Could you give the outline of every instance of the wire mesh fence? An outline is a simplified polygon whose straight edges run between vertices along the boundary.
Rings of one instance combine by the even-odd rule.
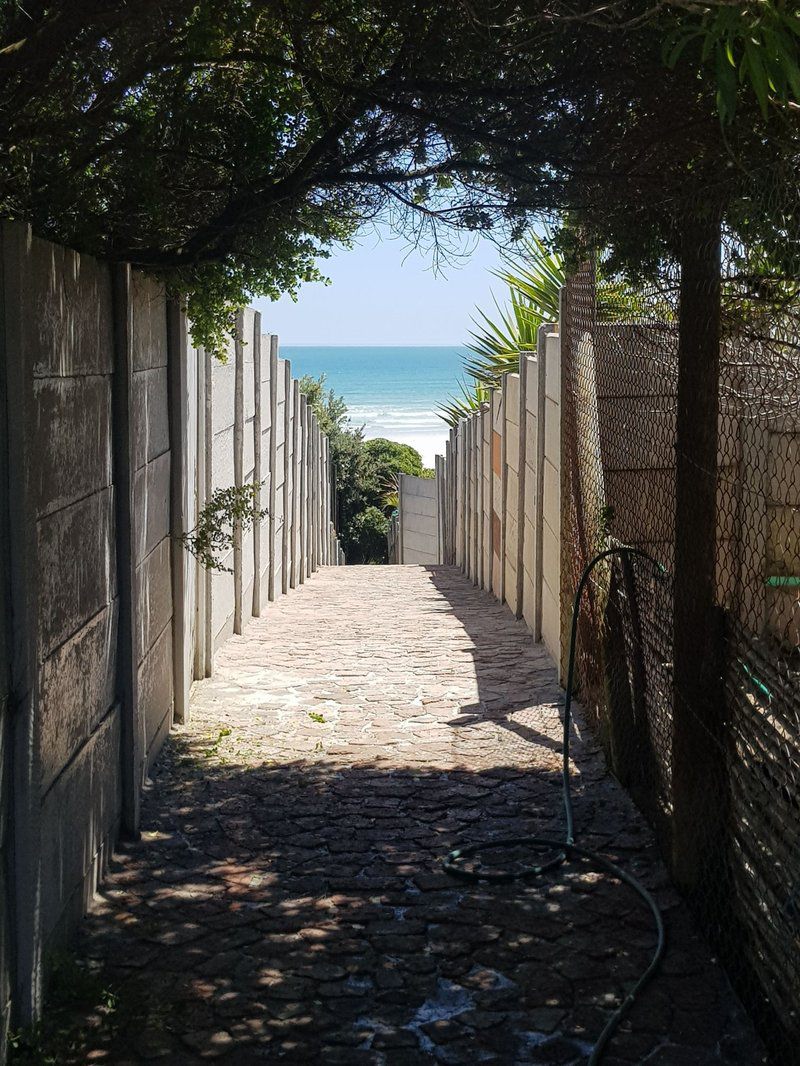
[[[633,297],[615,290],[616,307],[594,264],[579,269],[566,286],[562,312],[562,607],[565,626],[580,573],[595,553],[617,543],[643,548],[660,566],[638,557],[598,566],[581,615],[577,651],[580,698],[605,748],[610,765],[654,825],[674,875],[687,891],[709,937],[779,1064],[800,1063],[800,311],[796,268],[772,261],[762,248],[745,248],[723,231],[719,352],[713,425],[693,426],[680,410],[687,369],[681,365],[681,288],[679,271],[666,265],[659,283]],[[708,593],[709,611],[698,614]]]

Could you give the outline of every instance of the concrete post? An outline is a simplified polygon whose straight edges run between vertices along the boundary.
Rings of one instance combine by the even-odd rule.
[[[276,505],[277,501],[276,484],[277,450],[278,354],[278,336],[273,334],[270,338],[269,389],[271,418],[270,423],[269,464],[270,477],[269,482],[268,527],[269,533],[268,599],[271,603],[275,599],[276,557]]]
[[[451,486],[453,462],[451,442],[452,434],[452,429],[445,443],[444,467],[447,472],[443,504],[444,524],[444,536],[443,559],[444,563],[449,565],[451,561],[451,537],[450,530],[451,508]]]
[[[206,476],[206,441],[207,437],[206,416],[206,393],[205,356],[204,349],[191,349],[190,358],[195,358],[197,362],[197,400],[196,449],[197,459],[196,482],[196,500],[191,519],[192,527],[196,524],[199,512],[205,505],[207,498],[205,490]],[[197,559],[195,562],[196,602],[196,633],[194,655],[194,677],[201,678],[207,676],[205,668],[207,612],[208,604],[206,595],[205,570]]]
[[[0,362],[4,379],[7,459],[8,495],[2,503],[14,502],[8,509],[8,556],[6,566],[9,578],[6,625],[10,633],[10,687],[13,808],[10,817],[13,879],[10,888],[14,912],[13,991],[14,1023],[28,1025],[38,1016],[42,997],[42,950],[39,911],[41,892],[41,764],[38,731],[35,720],[37,674],[36,627],[38,595],[38,572],[35,541],[31,534],[36,522],[31,481],[33,472],[26,435],[34,422],[31,416],[33,375],[25,353],[23,311],[24,262],[31,235],[27,225],[2,224],[2,315],[0,319]],[[138,828],[138,803],[133,805],[130,774],[124,783],[125,825]],[[127,304],[118,302],[117,309],[123,328],[123,339],[127,342]],[[128,397],[125,378],[114,402]],[[132,487],[128,476],[126,499],[130,516]],[[132,639],[134,632],[128,620],[126,636]],[[130,606],[125,602],[125,618],[130,620]],[[127,694],[126,711],[135,705]],[[127,280],[130,271],[122,267],[122,279]],[[121,296],[127,295],[127,286],[121,283]],[[132,540],[132,522],[126,527]],[[120,632],[124,629],[121,609]]]
[[[318,505],[317,434],[317,420],[312,410],[310,417],[309,467],[309,509],[310,521],[309,525],[310,541],[310,571],[315,572],[318,566]]]
[[[301,479],[300,475],[301,465],[301,396],[297,381],[292,383],[292,525],[291,548],[291,577],[290,582],[291,588],[295,588],[301,580],[300,575],[301,551],[300,547],[301,541],[300,533],[301,525]]]
[[[485,530],[485,524],[483,517],[484,494],[483,489],[483,466],[485,458],[483,444],[483,407],[476,411],[475,420],[475,486],[476,520],[475,550],[476,554],[475,567],[475,582],[479,588],[483,588],[483,568],[484,564],[483,541]]]
[[[139,703],[138,668],[138,628],[139,608],[137,590],[133,481],[135,427],[133,423],[133,379],[131,270],[125,265],[114,267],[113,286],[114,337],[115,350],[112,416],[116,513],[119,610],[119,682],[121,707],[122,819],[124,832],[134,839],[139,835],[141,790],[143,783],[146,745],[145,730]]]
[[[283,378],[282,387],[284,396],[283,441],[283,520],[281,540],[281,592],[286,595],[290,586],[290,558],[289,545],[292,509],[291,500],[291,462],[290,445],[292,437],[291,424],[292,412],[291,393],[292,389],[291,364],[287,359],[283,365]]]
[[[299,394],[298,389],[299,401],[299,473],[300,481],[299,504],[299,555],[298,578],[299,584],[304,584],[307,574],[307,451],[308,435],[307,431],[308,409],[308,404],[305,396]]]
[[[172,297],[167,303],[167,342],[170,461],[170,524],[171,546],[173,654],[173,712],[175,722],[182,723],[188,720],[192,657],[191,640],[191,619],[186,615],[188,578],[187,569],[193,563],[183,545],[182,536],[190,530],[192,524],[189,516],[191,491],[187,451],[189,398],[187,384],[188,326],[181,300]]]
[[[492,549],[491,545],[492,523],[491,519],[492,509],[491,495],[492,481],[491,453],[492,431],[491,406],[483,403],[481,410],[481,446],[482,468],[481,500],[483,528],[482,539],[482,565],[481,588],[488,591],[491,587]]]
[[[442,563],[444,556],[444,529],[445,510],[444,495],[445,487],[444,460],[440,455],[436,455],[434,459],[434,465],[437,490],[437,537],[438,561]]]
[[[525,353],[521,353],[519,363],[519,401],[518,424],[519,429],[518,462],[518,497],[516,502],[517,518],[516,586],[516,608],[515,615],[518,619],[523,617],[524,582],[525,510],[526,478],[527,430],[526,404],[528,363]]]
[[[505,575],[506,571],[507,485],[507,398],[508,392],[507,379],[504,374],[501,383],[501,481],[502,488],[501,492],[500,511],[501,516],[500,585],[498,592],[498,597],[502,603],[506,601]]]
[[[539,327],[537,338],[537,378],[536,443],[536,461],[535,465],[536,475],[535,543],[533,635],[535,642],[542,640],[543,562],[545,459],[546,421],[547,337],[551,327],[544,325]]]
[[[205,437],[204,441],[205,463],[204,480],[205,502],[209,502],[213,493],[213,388],[212,358],[211,352],[203,351],[203,366],[205,383],[204,398],[204,408]],[[204,578],[205,590],[204,670],[204,677],[211,677],[213,670],[214,643],[213,638],[213,576],[211,570],[205,570]]]
[[[262,385],[261,314],[257,310],[254,314],[254,327],[252,340],[253,348],[254,382],[254,407],[253,430],[254,462],[254,511],[257,516],[262,508],[262,483],[263,479],[262,464],[262,433],[263,429],[262,410]],[[252,615],[256,617],[261,616],[262,521],[258,516],[253,523],[253,548],[254,572],[252,602]]]
[[[323,564],[323,543],[324,539],[323,524],[323,503],[322,498],[323,494],[322,483],[322,433],[318,422],[316,422],[315,429],[315,503],[316,525],[316,565],[318,570]]]
[[[465,566],[465,524],[464,520],[465,496],[465,424],[464,419],[460,420],[456,429],[457,486],[456,515],[456,563],[463,572]]]
[[[464,513],[465,575],[471,579],[473,526],[472,519],[472,430],[471,415],[464,419],[464,429],[462,441],[464,474]]]
[[[312,503],[313,493],[313,458],[314,416],[311,407],[307,405],[306,414],[306,433],[304,463],[306,474],[304,503],[306,512],[305,535],[306,576],[308,577],[314,570],[314,520]]]
[[[480,464],[479,460],[481,449],[481,426],[479,413],[475,412],[469,417],[472,425],[471,436],[471,452],[472,516],[472,578],[474,586],[480,586],[480,564],[481,548],[480,544],[481,516],[481,502]]]
[[[243,344],[244,317],[243,311],[238,311],[235,322],[234,353],[234,483],[237,489],[243,487],[244,398],[244,367]],[[242,634],[243,624],[242,528],[240,522],[235,522],[233,533],[234,610],[233,633]]]
[[[324,481],[324,506],[325,528],[325,562],[327,566],[331,563],[331,491],[330,468],[330,444],[327,436],[323,436],[324,458],[324,465],[323,469]]]
[[[322,564],[322,554],[321,550],[322,540],[322,517],[321,494],[321,434],[317,420],[315,418],[314,435],[314,493],[313,504],[315,519],[315,570],[320,568]]]

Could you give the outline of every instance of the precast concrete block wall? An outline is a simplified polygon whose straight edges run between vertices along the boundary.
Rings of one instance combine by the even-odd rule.
[[[504,375],[501,389],[493,391],[490,402],[452,428],[441,468],[443,561],[459,566],[474,583],[507,604],[518,618],[524,618],[536,640],[543,640],[555,661],[561,661],[560,585],[560,408],[559,337],[553,326],[541,329],[536,354],[522,354],[519,373]]]
[[[167,386],[167,320],[165,296],[156,284],[33,237],[26,226],[5,223],[0,231],[2,270],[0,353],[2,408],[4,626],[2,654],[7,701],[2,723],[2,781],[0,982],[4,1033],[13,1012],[19,1022],[32,1019],[40,1007],[44,956],[64,942],[86,907],[121,826],[134,830],[143,776],[170,725],[172,709],[172,607],[169,529],[170,445]]]
[[[339,565],[343,559],[331,516],[332,469],[327,440],[292,374],[290,362],[280,358],[278,336],[262,333],[261,313],[246,308],[238,317],[235,338],[231,338],[224,360],[194,347],[187,336],[187,362],[195,385],[186,392],[184,417],[193,428],[186,438],[197,443],[186,463],[186,482],[193,487],[185,522],[190,530],[215,492],[232,486],[254,485],[257,510],[266,514],[247,529],[235,532],[234,544],[218,570],[208,574],[197,562],[189,566],[182,603],[187,616],[183,624],[196,634],[187,651],[185,668],[191,680],[211,675],[215,651],[232,635],[241,633],[249,620],[266,612],[269,603],[302,583],[322,565]]]
[[[271,338],[262,338],[259,315],[244,311],[226,364],[192,347],[185,314],[157,282],[122,265],[105,264],[35,237],[24,224],[0,225],[0,559],[3,609],[0,613],[0,1061],[4,1061],[8,1027],[33,1021],[41,1008],[45,959],[69,940],[92,895],[119,833],[137,834],[141,788],[174,720],[186,717],[191,682],[212,670],[214,649],[269,601],[341,553],[330,523],[330,465],[327,444]],[[208,574],[185,549],[180,536],[191,529],[215,488],[255,483],[269,515],[254,529],[238,534],[229,561],[232,573]]]
[[[439,477],[427,478],[401,474],[399,478],[399,524],[396,562],[403,564],[434,564],[442,562],[442,539],[440,527],[440,503],[439,499],[441,483]],[[437,460],[437,472],[440,465]]]

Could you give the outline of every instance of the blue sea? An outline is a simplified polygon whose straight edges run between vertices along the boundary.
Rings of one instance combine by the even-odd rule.
[[[418,450],[427,466],[432,466],[435,454],[444,454],[444,444],[450,430],[437,413],[437,406],[459,391],[459,380],[463,378],[463,360],[467,353],[463,347],[337,346],[281,346],[281,357],[291,360],[293,376],[298,377],[308,374],[317,377],[324,373],[328,386],[346,400],[352,425],[363,426],[366,438],[384,437],[396,441],[410,444]]]

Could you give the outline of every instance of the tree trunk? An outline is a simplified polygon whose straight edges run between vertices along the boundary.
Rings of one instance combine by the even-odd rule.
[[[716,548],[718,437],[720,357],[721,250],[719,221],[688,217],[683,223],[681,265],[677,406],[673,652],[674,679],[673,786],[673,875],[680,886],[690,892],[699,888],[710,863],[714,863],[715,842],[725,803],[722,754],[723,703],[721,689],[719,617],[716,607]]]

